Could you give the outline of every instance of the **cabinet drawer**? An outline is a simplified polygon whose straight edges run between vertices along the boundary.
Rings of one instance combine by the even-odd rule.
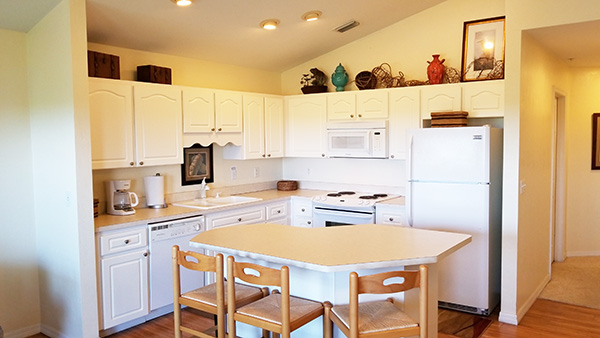
[[[286,202],[281,202],[283,203],[279,203],[268,205],[266,207],[266,221],[270,221],[274,219],[279,219],[283,217],[286,217],[288,213],[288,203]]]
[[[308,198],[298,198],[292,197],[292,213],[294,217],[299,216],[303,216],[312,217],[312,200]]]
[[[312,218],[310,217],[294,217],[292,221],[292,226],[298,227],[311,228],[312,228]]]
[[[212,217],[209,215],[207,215],[207,221],[209,229],[212,229],[225,226],[246,224],[257,223],[261,223],[265,221],[265,207],[254,209],[233,213],[220,216]]]
[[[147,247],[147,230],[145,226],[144,228],[130,229],[123,231],[102,233],[100,236],[100,255],[102,256],[125,251],[135,249]]]

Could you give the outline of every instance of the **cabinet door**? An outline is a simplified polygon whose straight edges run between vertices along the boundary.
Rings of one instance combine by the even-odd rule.
[[[102,320],[101,329],[107,329],[134,319],[144,316],[149,313],[148,302],[148,262],[147,251],[136,251],[131,253],[121,254],[101,260]]]
[[[217,133],[224,132],[242,132],[242,120],[243,113],[242,98],[242,94],[235,92],[219,91],[215,93],[215,110],[216,114],[215,118],[216,124],[216,129]]]
[[[312,202],[311,198],[294,196],[291,199],[291,207],[292,211],[291,220],[291,225],[298,227],[312,227]]]
[[[406,159],[407,147],[407,130],[413,128],[419,128],[420,122],[420,92],[419,88],[413,87],[411,88],[404,88],[392,89],[389,93],[389,105],[390,109],[389,124],[389,155],[390,159]]]
[[[462,83],[462,110],[469,112],[469,117],[504,117],[504,81],[500,80],[496,80],[494,81],[481,81],[470,83]]]
[[[177,164],[183,163],[182,144],[182,115],[181,90],[176,87],[161,85],[141,85],[135,84],[134,89],[136,144],[136,158],[138,166]]]
[[[376,209],[376,224],[385,224],[399,226],[407,226],[406,218],[405,213],[405,205],[377,204]]]
[[[214,93],[212,90],[191,88],[185,88],[182,90],[183,100],[183,133],[210,133],[215,131],[215,112]]]
[[[356,94],[352,92],[345,92],[343,93],[338,93],[327,95],[327,121],[352,121],[356,119]]]
[[[286,126],[287,134],[286,157],[325,157],[325,141],[326,97],[323,95],[313,94],[308,96],[304,96],[292,97],[287,99],[287,113]]]
[[[244,134],[244,144],[243,146],[246,159],[255,159],[265,157],[265,129],[264,104],[263,97],[258,95],[244,95],[243,98]]]
[[[284,121],[283,98],[277,97],[265,97],[265,150],[267,158],[279,158],[284,156]]]
[[[133,89],[131,84],[113,80],[95,79],[89,79],[89,96],[92,157],[92,169],[117,168],[135,166],[134,158]]]
[[[361,120],[376,119],[388,119],[388,91],[382,90],[374,90],[372,91],[361,91],[356,94],[357,105],[356,110],[357,119]]]
[[[433,85],[420,87],[421,89],[421,119],[431,119],[431,112],[438,112],[461,111],[461,88],[459,84],[445,84],[443,85]]]

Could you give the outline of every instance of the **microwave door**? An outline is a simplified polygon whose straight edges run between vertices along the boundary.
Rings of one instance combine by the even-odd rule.
[[[328,134],[328,147],[329,157],[369,157],[371,152],[370,132],[368,131],[330,131]]]

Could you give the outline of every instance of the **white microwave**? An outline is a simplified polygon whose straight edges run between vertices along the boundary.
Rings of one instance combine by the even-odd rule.
[[[350,158],[388,158],[387,146],[388,142],[387,137],[387,121],[377,121],[375,122],[359,122],[331,123],[327,125],[327,157]]]

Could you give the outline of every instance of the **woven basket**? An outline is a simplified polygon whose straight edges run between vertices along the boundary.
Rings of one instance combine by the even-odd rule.
[[[298,182],[296,181],[288,181],[284,180],[282,181],[278,181],[277,184],[277,190],[284,191],[290,191],[297,190],[298,188]]]

